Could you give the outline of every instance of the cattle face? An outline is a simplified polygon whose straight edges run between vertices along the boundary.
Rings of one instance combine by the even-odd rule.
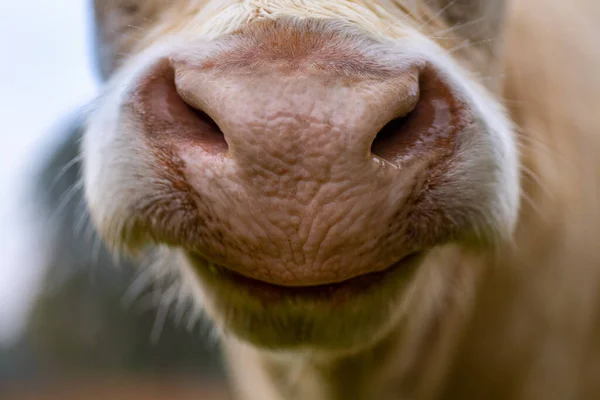
[[[98,0],[96,6],[99,66],[107,83],[90,116],[83,143],[85,193],[93,221],[111,249],[136,253],[158,247],[163,269],[178,271],[187,293],[206,309],[222,330],[256,347],[284,350],[305,349],[326,352],[349,352],[368,347],[429,306],[447,300],[448,287],[460,282],[465,272],[455,267],[455,255],[492,248],[510,240],[517,219],[519,192],[517,153],[513,130],[497,97],[500,79],[496,74],[501,53],[502,1],[299,1]]]

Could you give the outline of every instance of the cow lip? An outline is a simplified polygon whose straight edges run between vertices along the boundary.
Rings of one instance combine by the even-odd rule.
[[[382,284],[390,275],[399,270],[414,266],[417,259],[421,256],[423,252],[414,252],[404,257],[383,270],[364,274],[342,281],[333,283],[303,286],[285,286],[267,282],[245,276],[220,265],[210,264],[208,268],[218,280],[223,281],[253,297],[266,301],[278,301],[292,298],[296,299],[325,300],[348,300],[350,296],[354,296],[367,291]],[[193,255],[194,258],[202,258],[201,256]]]

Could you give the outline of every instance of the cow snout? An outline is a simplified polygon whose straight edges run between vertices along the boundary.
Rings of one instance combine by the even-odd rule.
[[[382,68],[343,54],[334,61],[297,49],[288,53],[281,51],[261,60],[247,61],[252,57],[266,57],[259,54],[240,55],[240,50],[196,60],[176,54],[162,60],[141,79],[132,96],[131,105],[136,123],[157,159],[155,165],[194,209],[194,223],[179,223],[177,229],[165,229],[156,236],[163,240],[181,245],[196,257],[254,279],[284,286],[309,286],[338,282],[385,269],[447,234],[441,226],[431,233],[414,210],[426,198],[422,193],[439,175],[440,167],[452,153],[452,133],[457,130],[456,105],[448,88],[436,74],[409,62],[396,70]],[[429,205],[428,216],[434,218],[436,210]]]

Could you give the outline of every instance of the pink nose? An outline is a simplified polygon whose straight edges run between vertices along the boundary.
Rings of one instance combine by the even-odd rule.
[[[421,165],[428,163],[443,149],[453,128],[447,91],[436,77],[415,67],[393,70],[342,55],[337,58],[322,58],[314,46],[286,53],[279,42],[272,47],[280,50],[263,62],[265,55],[249,53],[243,47],[195,63],[181,56],[162,61],[137,89],[134,104],[148,140],[162,154],[169,154],[165,167],[181,175],[182,186],[191,193],[197,218],[194,233],[175,240],[200,257],[252,278],[283,285],[299,286],[336,282],[383,269],[418,249],[424,242],[407,223],[410,212],[408,202],[418,186]]]

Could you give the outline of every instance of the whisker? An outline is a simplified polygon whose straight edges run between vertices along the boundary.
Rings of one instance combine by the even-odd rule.
[[[425,22],[421,24],[419,28],[422,29],[428,26],[429,25],[437,18],[445,12],[456,3],[457,0],[452,0],[445,6],[438,10],[427,20]]]
[[[547,214],[542,212],[542,211],[539,207],[527,193],[523,192],[522,191],[521,196],[521,197],[530,207],[542,220],[547,221],[548,217],[548,215]]]
[[[157,344],[165,324],[169,309],[173,302],[176,297],[178,288],[171,284],[171,287],[165,291],[160,302],[156,317],[153,326],[151,333],[151,341],[153,344]]]
[[[436,37],[442,35],[442,36],[450,33],[454,33],[457,30],[462,29],[471,25],[477,24],[482,22],[484,21],[484,17],[479,17],[469,20],[469,21],[462,24],[458,24],[451,26],[450,27],[438,30],[433,33],[432,36]]]
[[[481,44],[489,43],[493,42],[494,39],[484,39],[476,41],[472,41],[468,39],[466,39],[462,41],[457,45],[447,50],[451,54],[453,54],[461,50],[467,49],[468,48],[477,46]]]
[[[62,194],[60,198],[59,203],[54,212],[52,218],[56,218],[57,216],[61,215],[65,208],[68,204],[73,199],[77,192],[83,188],[83,181],[77,181],[66,191]]]
[[[80,211],[78,213],[79,215],[76,220],[74,224],[73,229],[74,234],[78,236],[83,234],[85,240],[85,231],[91,221],[90,221],[86,203],[84,198],[82,196],[77,207]]]
[[[53,179],[50,184],[50,189],[53,189],[61,178],[73,167],[78,165],[78,163],[82,161],[83,157],[83,155],[82,154],[78,154],[70,160],[70,161],[63,165],[57,174]]]
[[[150,285],[151,281],[151,277],[152,271],[149,269],[144,269],[139,275],[132,283],[126,291],[121,301],[122,305],[126,308],[130,308],[143,291]]]

